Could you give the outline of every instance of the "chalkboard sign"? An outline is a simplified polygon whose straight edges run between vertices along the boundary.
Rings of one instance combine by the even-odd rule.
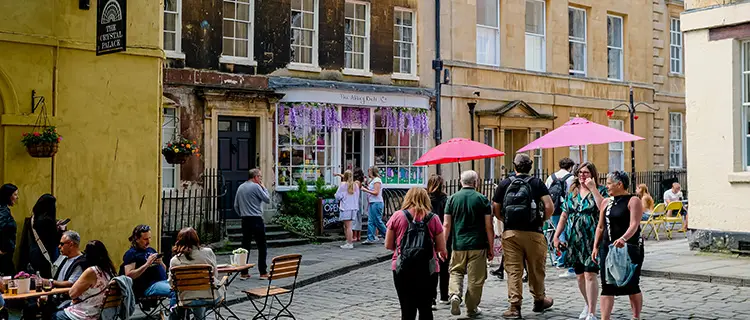
[[[96,51],[96,56],[100,55],[118,52],[126,50],[126,0],[97,0],[97,28]]]
[[[322,199],[322,207],[323,229],[334,229],[341,228],[342,223],[339,219],[339,201],[333,198],[328,199]]]

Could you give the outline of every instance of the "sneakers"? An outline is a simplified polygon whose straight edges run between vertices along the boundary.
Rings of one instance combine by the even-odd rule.
[[[502,315],[503,318],[508,319],[520,319],[522,318],[521,314],[521,310],[520,306],[515,306],[511,305]]]
[[[461,300],[458,296],[454,295],[450,298],[451,311],[451,315],[457,316],[461,314],[460,309]]]
[[[450,304],[450,301],[446,300],[440,300],[436,303],[443,305],[447,305]]]
[[[353,243],[347,243],[345,244],[340,246],[341,249],[352,249],[354,248]]]
[[[522,279],[523,284],[524,283],[527,283],[528,281],[528,274],[525,274]]]
[[[437,304],[435,299],[432,300],[432,305],[431,307],[433,311],[435,311],[439,308],[437,308]]]
[[[482,314],[482,310],[478,307],[477,306],[476,310],[469,312],[467,312],[467,315],[472,318],[480,316]]]
[[[589,314],[588,310],[588,306],[586,305],[584,305],[583,309],[579,316],[579,320],[583,320],[587,319],[587,318]]]
[[[549,297],[545,297],[544,299],[536,301],[534,301],[534,305],[532,311],[535,312],[542,312],[548,309],[553,306],[554,302],[554,300],[553,299]]]
[[[598,320],[593,313],[592,314],[588,314],[588,316],[584,319],[587,320]]]
[[[575,272],[569,269],[565,272],[559,275],[559,278],[575,278],[576,276]]]

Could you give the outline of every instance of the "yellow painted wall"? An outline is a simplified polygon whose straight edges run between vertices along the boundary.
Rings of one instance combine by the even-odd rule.
[[[28,0],[22,2],[0,1],[0,12],[6,13],[0,23],[0,130],[1,182],[19,185],[21,201],[11,210],[19,223],[19,236],[24,218],[28,217],[37,198],[44,193],[53,193],[58,199],[58,218],[72,218],[68,228],[80,232],[84,242],[94,239],[102,240],[106,244],[115,263],[119,263],[124,252],[129,246],[127,238],[135,224],[145,223],[158,228],[160,179],[161,87],[162,2],[146,0],[129,0],[127,8],[127,52],[95,56],[96,22],[96,1],[92,1],[91,10],[78,10],[78,1],[56,1]],[[36,159],[29,156],[20,141],[22,132],[30,131],[40,111],[31,115],[31,90],[44,97],[50,119],[64,138],[55,159]]]

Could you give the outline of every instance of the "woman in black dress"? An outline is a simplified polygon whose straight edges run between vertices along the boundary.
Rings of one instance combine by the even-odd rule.
[[[643,247],[640,236],[640,223],[643,212],[642,203],[638,197],[627,192],[630,182],[628,174],[622,171],[607,174],[607,187],[610,197],[604,200],[600,214],[600,218],[597,226],[592,258],[600,262],[602,288],[600,301],[601,309],[601,320],[610,320],[615,296],[628,295],[634,320],[639,320],[643,302],[643,298],[639,284],[639,280],[644,256]],[[616,247],[621,248],[627,244],[627,250],[632,263],[637,265],[635,272],[629,282],[621,287],[607,283],[605,265],[610,243]]]
[[[56,198],[50,194],[44,194],[37,201],[32,210],[32,216],[25,219],[22,241],[20,246],[21,252],[19,259],[19,270],[25,270],[32,273],[39,272],[43,278],[49,278],[53,277],[52,270],[52,265],[57,259],[59,255],[58,244],[62,235],[63,227],[59,225],[56,216]],[[37,242],[37,235],[39,239]]]
[[[443,190],[444,186],[444,179],[439,175],[432,175],[428,181],[427,189],[430,199],[433,213],[437,215],[440,219],[441,225],[444,221],[444,210],[448,197]],[[439,261],[440,267],[439,277],[434,278],[436,288],[438,288],[438,278],[439,280],[439,292],[436,292],[435,296],[439,296],[439,302],[442,304],[448,304],[449,302],[448,289],[449,277],[449,259]],[[447,245],[448,258],[449,256],[450,258],[452,249],[450,245]],[[433,299],[433,306],[436,306],[436,299]],[[450,239],[446,239],[447,243],[450,244]]]
[[[5,184],[0,189],[0,275],[5,276],[15,276],[15,267],[12,260],[16,247],[16,241],[17,225],[11,213],[10,207],[14,206],[17,202],[19,197],[18,188],[12,184]]]

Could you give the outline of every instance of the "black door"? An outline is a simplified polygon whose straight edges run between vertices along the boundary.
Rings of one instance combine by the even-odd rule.
[[[224,177],[227,194],[221,204],[220,209],[226,218],[238,218],[239,216],[233,209],[234,199],[237,188],[248,179],[248,171],[253,168],[256,168],[259,155],[256,147],[257,143],[256,134],[257,119],[245,117],[219,117],[218,126],[218,165]]]

